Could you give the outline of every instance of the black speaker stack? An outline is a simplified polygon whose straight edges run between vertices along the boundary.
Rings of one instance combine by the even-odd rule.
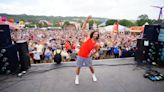
[[[0,47],[4,47],[12,44],[10,33],[9,25],[0,25]]]
[[[162,50],[164,43],[162,42],[157,41],[155,42],[150,42],[148,49],[147,47],[148,51],[147,56],[147,60],[146,61],[151,64],[152,62],[153,64],[153,62],[159,66],[163,66],[164,64],[163,60],[161,60]]]
[[[138,61],[145,61],[150,64],[152,64],[154,62],[159,66],[164,66],[164,58],[163,60],[164,54],[164,42],[160,41],[159,41],[158,37],[159,38],[159,34],[163,33],[159,31],[161,31],[163,27],[160,26],[162,25],[146,25],[144,29],[143,37],[142,39],[138,39],[137,42],[137,50],[135,54],[135,60]],[[161,38],[159,39],[164,39],[164,35],[163,38]]]
[[[0,74],[6,74],[15,73],[13,74],[18,73],[24,71],[26,71],[30,66],[30,60],[28,48],[28,45],[26,41],[19,41],[19,43],[13,44],[12,43],[10,31],[9,25],[3,24],[4,25],[0,25]]]
[[[148,40],[156,42],[157,40],[158,42],[158,38],[160,31],[161,26],[159,25],[145,25],[143,37],[144,38]]]
[[[19,65],[17,53],[16,45],[9,45],[5,47],[1,47],[0,50],[0,74],[4,74],[17,73],[19,70]]]
[[[137,50],[135,54],[135,60],[138,62],[142,62],[143,65],[144,62],[143,61],[147,62],[146,63],[146,67],[147,65],[146,71],[144,75],[144,78],[146,78],[152,81],[159,81],[164,80],[164,75],[157,71],[152,69],[152,66],[153,64],[159,66],[159,67],[163,67],[164,65],[164,26],[160,25],[146,25],[144,29],[143,37],[142,39],[138,39],[137,42]],[[139,63],[138,64],[139,66]]]
[[[10,32],[9,25],[0,25],[0,74],[7,74],[14,73],[18,70],[19,64],[17,53],[17,50],[16,45],[14,45],[12,44]]]
[[[135,54],[135,61],[139,62],[143,62],[141,61],[146,60],[147,46],[144,46],[144,41],[148,41],[145,39],[137,39],[137,48]]]

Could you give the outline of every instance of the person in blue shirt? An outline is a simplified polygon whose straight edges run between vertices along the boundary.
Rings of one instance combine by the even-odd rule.
[[[114,50],[113,50],[115,58],[119,58],[119,48],[118,47],[114,47]]]

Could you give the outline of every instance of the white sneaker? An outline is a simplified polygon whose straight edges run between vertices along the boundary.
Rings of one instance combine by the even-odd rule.
[[[79,83],[79,76],[76,76],[75,80],[75,84],[78,85]]]
[[[93,81],[96,82],[97,80],[96,76],[95,75],[94,73],[92,76]]]
[[[26,74],[26,71],[22,71],[23,74]]]
[[[20,77],[24,74],[20,73],[16,76]]]

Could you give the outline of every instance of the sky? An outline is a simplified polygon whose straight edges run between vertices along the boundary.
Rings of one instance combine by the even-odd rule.
[[[157,19],[159,14],[159,9],[157,8],[152,7],[153,5],[156,6],[164,6],[164,0],[0,0],[0,13],[14,14],[18,14],[37,15],[56,16],[85,16],[85,17],[90,15],[93,17],[111,18],[114,19],[122,19],[137,20],[137,17],[142,14],[146,14],[148,15],[150,19]],[[164,14],[163,12],[163,17],[161,18],[164,18]]]

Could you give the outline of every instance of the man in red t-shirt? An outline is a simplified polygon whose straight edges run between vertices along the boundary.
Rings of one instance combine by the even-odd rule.
[[[65,43],[65,46],[66,50],[68,53],[72,53],[72,50],[71,43],[68,39]]]
[[[76,62],[77,67],[76,69],[76,73],[75,84],[79,84],[79,80],[80,68],[84,66],[89,67],[91,71],[92,75],[92,77],[93,81],[97,81],[97,79],[95,75],[95,72],[92,65],[92,61],[91,57],[96,53],[98,52],[98,49],[97,42],[99,38],[99,33],[98,31],[95,31],[91,32],[90,37],[87,37],[90,39],[88,39],[84,42],[83,42],[78,53],[77,59]]]

